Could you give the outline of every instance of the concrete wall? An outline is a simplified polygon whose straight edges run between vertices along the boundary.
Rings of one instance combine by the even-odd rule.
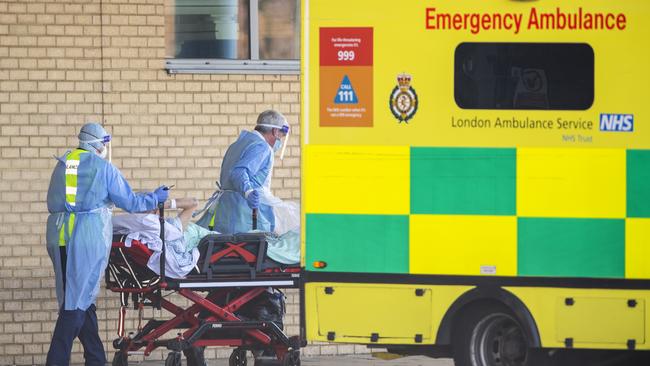
[[[46,193],[55,160],[51,157],[77,145],[78,128],[86,121],[103,121],[114,137],[113,160],[136,190],[150,190],[161,184],[176,184],[172,196],[191,195],[203,200],[212,193],[222,157],[227,147],[243,129],[250,128],[259,112],[269,108],[278,109],[286,115],[295,132],[299,131],[299,77],[290,75],[168,75],[164,70],[165,0],[62,0],[12,1],[0,0],[0,245],[0,364],[44,364],[57,314],[52,266],[45,249]],[[274,175],[274,193],[281,198],[299,200],[299,132],[292,133],[286,160],[277,162]],[[118,302],[117,295],[103,290],[98,300],[100,332],[110,358],[113,352],[110,343],[115,337]],[[308,354],[326,354],[364,352],[365,347],[313,345],[304,350]],[[289,292],[287,321],[289,334],[298,334],[298,298],[294,292]],[[229,355],[229,349],[207,350],[208,357]],[[77,341],[74,347],[73,362],[82,362],[81,348]],[[136,311],[130,310],[127,329],[135,328]],[[164,314],[147,311],[146,316],[168,317]],[[152,356],[162,359],[163,351]]]

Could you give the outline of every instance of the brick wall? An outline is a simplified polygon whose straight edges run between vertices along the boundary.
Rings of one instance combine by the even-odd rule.
[[[114,137],[113,162],[125,175],[134,189],[150,190],[163,183],[176,185],[173,195],[191,195],[202,200],[211,195],[224,151],[241,131],[253,125],[259,112],[273,107],[286,115],[295,132],[299,131],[299,77],[289,75],[169,75],[163,70],[165,38],[165,0],[60,0],[12,1],[0,0],[0,245],[0,364],[44,364],[56,315],[56,303],[52,269],[43,243],[47,215],[45,201],[50,174],[55,162],[51,157],[76,146],[78,128],[87,121],[103,121]],[[286,159],[277,162],[274,175],[274,193],[284,199],[299,200],[299,134],[293,132]],[[118,296],[104,291],[98,301],[101,336],[111,359],[112,353],[111,340],[115,338]],[[308,354],[323,354],[363,352],[365,347],[313,345],[304,350]],[[290,291],[287,321],[289,334],[298,334],[298,296]],[[207,350],[208,357],[229,355],[229,349]],[[82,361],[80,344],[74,346],[73,363]],[[126,328],[134,329],[135,315],[131,310]],[[154,357],[164,357],[160,351]]]

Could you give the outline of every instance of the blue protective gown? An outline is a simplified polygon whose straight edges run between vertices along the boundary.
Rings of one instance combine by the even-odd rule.
[[[47,199],[49,214],[46,233],[47,249],[55,268],[57,298],[60,306],[64,306],[63,310],[87,310],[95,301],[99,291],[100,281],[107,264],[112,239],[111,204],[130,212],[138,212],[156,209],[157,199],[154,193],[134,193],[125,179],[115,166],[93,153],[85,152],[80,155],[77,177],[76,205],[72,206],[66,202],[65,160],[69,152],[59,159],[51,178]],[[74,213],[74,222],[71,235],[64,229],[66,261],[64,280],[61,261],[60,242],[61,227],[68,225],[70,213]]]
[[[251,132],[243,131],[238,138],[228,149],[224,157],[221,168],[220,181],[223,192],[215,206],[216,212],[214,230],[224,234],[247,232],[252,230],[252,211],[249,207],[243,193],[251,189],[260,190],[261,196],[257,219],[257,229],[263,231],[274,231],[274,217],[272,208],[265,199],[270,193],[270,185],[274,160],[273,151],[262,135],[255,131]],[[208,211],[208,215],[213,213]]]

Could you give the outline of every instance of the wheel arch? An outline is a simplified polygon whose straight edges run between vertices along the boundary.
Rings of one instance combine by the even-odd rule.
[[[457,298],[445,314],[440,324],[436,337],[436,345],[447,345],[451,344],[452,334],[452,329],[457,316],[472,306],[487,301],[499,303],[511,310],[519,322],[523,327],[529,347],[537,348],[541,347],[541,342],[538,329],[535,321],[527,307],[520,299],[510,292],[498,286],[479,286],[466,292]]]

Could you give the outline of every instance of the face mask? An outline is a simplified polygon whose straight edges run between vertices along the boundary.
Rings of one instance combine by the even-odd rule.
[[[280,150],[282,146],[282,142],[279,138],[277,139],[276,139],[274,144],[273,147],[273,151],[274,153]]]
[[[104,147],[100,153],[98,153],[98,157],[99,155],[102,159],[106,159],[108,151],[108,150],[105,145]]]

